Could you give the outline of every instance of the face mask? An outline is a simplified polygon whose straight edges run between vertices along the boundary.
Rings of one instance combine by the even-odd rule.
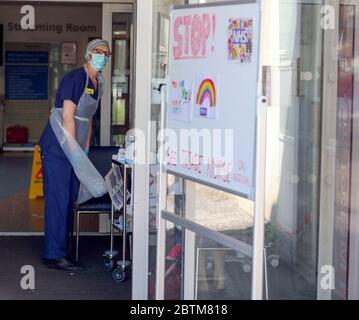
[[[109,57],[107,57],[103,54],[92,53],[92,58],[90,62],[93,67],[96,71],[102,71],[105,67],[107,64],[109,60]]]

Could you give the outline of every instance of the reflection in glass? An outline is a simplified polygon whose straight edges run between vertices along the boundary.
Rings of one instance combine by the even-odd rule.
[[[253,201],[248,200],[213,188],[195,183],[195,201],[194,205],[195,209],[193,214],[189,213],[186,214],[186,218],[212,230],[220,232],[251,245],[253,242],[253,229],[254,221],[253,219],[254,205]]]
[[[162,79],[166,77],[168,60],[168,51],[169,23],[168,19],[172,5],[183,5],[189,1],[184,0],[157,0],[153,2],[153,16],[158,18],[153,20],[152,39],[152,79]],[[158,164],[150,165],[150,192],[149,196],[150,200],[149,227],[150,225],[149,244],[149,282],[148,295],[149,299],[155,299],[155,273],[156,265],[157,225],[158,221],[156,216],[158,201],[157,194],[158,186],[159,168]],[[157,92],[152,91],[151,115],[151,119],[155,124],[151,129],[151,136],[150,151],[153,159],[156,159],[158,145],[157,144],[157,137],[160,126],[160,111],[159,96]],[[182,215],[182,209],[184,205],[184,199],[183,194],[176,194],[172,193],[167,199],[167,208],[170,212]],[[170,296],[170,289],[165,289],[165,294]]]
[[[319,197],[320,123],[321,85],[322,51],[322,31],[320,27],[321,6],[314,4],[301,4],[296,1],[274,1],[270,0],[265,2],[263,21],[262,48],[262,62],[270,71],[271,82],[267,89],[271,97],[270,109],[268,107],[267,135],[266,176],[266,208],[265,245],[270,246],[271,252],[279,257],[278,267],[268,267],[268,290],[270,299],[316,299],[317,278]],[[278,16],[277,23],[273,23],[273,15]]]
[[[348,273],[349,265],[348,260],[350,243],[349,242],[350,216],[351,211],[350,204],[351,196],[350,185],[352,170],[352,156],[353,140],[353,103],[354,81],[354,37],[355,31],[354,26],[355,16],[354,18],[355,6],[349,5],[341,5],[339,11],[338,63],[338,77],[336,133],[337,145],[335,175],[335,199],[333,199],[335,210],[334,216],[333,245],[333,265],[335,269],[335,288],[333,291],[332,299],[347,299],[348,295]]]
[[[61,43],[50,43],[49,62],[49,70],[50,88],[49,92],[51,107],[55,104],[55,100],[57,91],[61,81],[64,76],[72,70],[78,66],[71,64],[61,64]]]
[[[184,230],[179,226],[169,222],[166,222],[166,250],[165,273],[165,279],[164,286],[165,284],[164,295],[166,300],[178,300],[183,299],[183,252],[182,248],[184,248]]]
[[[195,299],[202,300],[228,300],[232,299],[239,300],[246,300],[251,298],[252,259],[244,254],[222,246],[216,242],[200,236],[196,236],[195,277]]]

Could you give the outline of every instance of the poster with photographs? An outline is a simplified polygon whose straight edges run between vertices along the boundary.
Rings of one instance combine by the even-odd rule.
[[[239,18],[233,19],[229,19],[228,32],[228,60],[235,62],[243,63],[243,64],[252,62],[253,38],[253,19],[249,18]]]

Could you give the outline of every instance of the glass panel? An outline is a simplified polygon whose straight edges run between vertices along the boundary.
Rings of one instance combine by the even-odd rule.
[[[220,232],[251,245],[253,242],[253,231],[254,221],[253,217],[254,207],[254,202],[219,190],[196,183],[194,183],[195,189],[190,191],[195,191],[195,200],[193,204],[193,211],[186,213],[186,218],[212,230]]]
[[[126,73],[126,40],[115,40],[116,55],[114,57],[113,85],[112,92],[113,105],[112,116],[112,125],[125,125],[126,123],[125,119],[126,109],[126,100],[122,99],[122,95],[128,93],[128,87]]]
[[[344,83],[348,82],[347,100],[352,100],[347,103],[346,109],[349,110],[349,118],[348,111],[343,113],[344,117],[342,116],[340,121],[344,124],[350,121],[351,133],[350,131],[351,140],[347,135],[346,139],[350,145],[350,157],[346,158],[347,162],[347,169],[350,173],[349,178],[349,189],[344,183],[340,194],[349,200],[342,202],[343,207],[347,206],[349,201],[349,206],[346,210],[347,213],[348,233],[347,241],[348,247],[346,248],[349,252],[347,267],[347,283],[346,290],[348,299],[359,299],[359,221],[359,200],[358,196],[359,190],[359,177],[358,173],[359,169],[359,135],[358,108],[359,88],[358,84],[359,78],[358,66],[359,56],[359,43],[358,39],[359,21],[358,17],[359,13],[359,8],[357,0],[355,7],[351,1],[342,1],[349,5],[341,6],[340,15],[341,19],[339,23],[340,27],[339,33],[340,35],[339,42],[347,48],[340,53],[341,58],[340,69],[344,70],[346,75],[341,77]],[[342,288],[340,284],[336,282],[335,289]],[[338,195],[336,198],[339,203],[340,199]],[[343,279],[345,278],[339,275],[339,278]],[[346,258],[342,256],[343,261]]]
[[[178,300],[183,298],[183,252],[182,248],[184,247],[184,230],[179,226],[167,221],[166,224],[166,246],[165,244],[166,252],[165,268],[164,283],[164,295],[166,300]],[[155,288],[156,280],[156,250],[155,243],[151,243],[150,239],[149,264],[148,298],[154,300],[156,292]]]
[[[316,299],[317,277],[319,196],[319,164],[321,127],[320,118],[321,95],[322,37],[320,5],[310,4],[301,4],[296,1],[274,1],[270,0],[265,2],[263,17],[264,31],[262,35],[262,59],[266,72],[266,93],[270,107],[268,109],[266,171],[266,210],[265,245],[271,248],[271,254],[278,256],[279,265],[272,267],[268,267],[269,299]],[[275,24],[273,16],[278,17]]]
[[[266,265],[269,299],[316,299],[318,282],[318,252],[318,239],[319,221],[329,222],[330,245],[330,260],[335,268],[335,288],[331,298],[344,299],[348,297],[349,260],[351,217],[353,209],[350,205],[353,198],[350,188],[355,173],[352,161],[353,145],[356,141],[353,136],[353,115],[355,88],[354,84],[355,48],[355,20],[353,1],[341,1],[340,12],[333,12],[334,16],[339,15],[338,33],[339,37],[338,48],[338,61],[332,60],[332,54],[323,51],[324,30],[320,27],[323,22],[322,1],[267,0],[263,3],[261,56],[263,75],[264,92],[267,97],[268,105],[266,171],[265,244],[267,258]],[[249,244],[253,243],[253,203],[195,183],[194,194],[190,194],[195,208],[184,217],[214,230],[228,234]],[[320,199],[319,195],[321,176],[322,124],[322,115],[330,111],[322,109],[323,83],[329,80],[323,78],[323,56],[330,56],[331,63],[338,63],[338,98],[333,100],[334,117],[336,117],[333,156],[334,166],[328,176],[334,173],[333,189],[327,185],[322,186],[332,192],[328,199],[333,204],[333,212],[322,212],[319,217]],[[156,41],[154,45],[153,78],[161,78],[167,68],[165,57]],[[208,253],[206,258],[201,257],[197,260],[209,266],[208,273],[214,275],[214,253]],[[170,194],[167,199],[167,210],[177,214],[184,214],[176,209],[175,196]],[[159,106],[154,97],[152,108],[152,117],[158,127]],[[207,291],[211,294],[198,295],[198,299],[211,298],[214,286],[209,286]],[[198,271],[198,279],[208,277]],[[181,201],[187,196],[184,183],[182,192],[184,197]],[[200,0],[201,3],[218,1],[214,0]],[[219,260],[226,261],[228,252]],[[244,296],[251,294],[249,286]],[[151,151],[156,152],[155,143]],[[329,81],[336,82],[333,76]],[[196,246],[200,247],[197,237]],[[222,298],[219,294],[213,298]]]
[[[113,135],[113,142],[115,146],[123,146],[121,147],[125,146],[125,135]]]
[[[172,175],[168,174],[167,177],[167,199],[166,210],[171,213],[176,215],[183,216],[184,212],[184,199],[183,186],[184,180],[181,178],[176,177]]]
[[[150,147],[152,163],[150,166],[150,192],[149,196],[150,200],[149,227],[150,225],[149,246],[149,286],[148,295],[149,299],[155,299],[155,287],[154,289],[156,264],[155,264],[157,237],[157,226],[156,216],[158,201],[158,176],[159,168],[157,162],[157,137],[160,126],[160,96],[157,90],[152,90],[151,113],[151,119],[152,123],[151,132],[151,143]],[[158,87],[160,83],[163,83],[167,74],[169,30],[169,17],[170,11],[173,5],[183,5],[189,1],[183,0],[155,0],[153,3],[153,22],[152,37],[152,87]],[[167,199],[167,210],[173,213],[182,214],[179,208],[183,208],[182,198],[182,194],[173,192]],[[171,184],[175,177],[170,177],[167,183]],[[165,292],[166,296],[170,295],[169,290],[165,288]]]
[[[352,160],[353,100],[354,78],[353,68],[354,64],[354,17],[355,7],[341,4],[339,14],[338,65],[338,81],[337,104],[337,144],[335,174],[335,211],[334,218],[333,265],[335,269],[335,288],[333,292],[332,299],[347,299],[348,293],[348,278],[349,234],[350,212],[350,185],[352,169]]]
[[[166,222],[166,258],[165,267],[164,296],[166,300],[178,300],[183,299],[183,259],[184,235],[184,230],[179,226],[169,222]]]
[[[65,64],[61,63],[61,43],[50,43],[49,64],[49,68],[50,76],[49,74],[50,84],[50,88],[49,92],[51,107],[55,104],[56,95],[60,82],[65,75],[69,72],[78,66],[71,64]]]
[[[115,89],[112,91],[117,95],[113,97],[113,101],[112,124],[115,125],[124,125],[125,123],[125,112],[126,114],[125,105],[126,101],[123,99],[117,98],[122,95],[122,94],[121,90]]]
[[[219,244],[214,241],[201,236],[196,236],[195,261],[195,299],[202,300],[228,300],[232,299],[239,300],[243,299],[247,300],[251,298],[252,259],[244,254],[234,251]]]
[[[130,128],[130,103],[132,103],[131,98],[131,51],[133,15],[129,13],[113,13],[112,16],[112,67],[112,91],[111,134],[111,141],[112,145],[120,146],[124,146],[124,138],[126,133]]]

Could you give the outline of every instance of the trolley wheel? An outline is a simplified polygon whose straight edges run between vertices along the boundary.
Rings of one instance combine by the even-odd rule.
[[[279,266],[279,259],[275,258],[274,258],[270,260],[270,263],[273,268],[275,268]]]
[[[114,269],[115,265],[115,263],[113,259],[107,257],[107,258],[104,259],[104,267],[105,271],[112,271]]]
[[[252,272],[251,271],[251,265],[249,264],[244,264],[242,267],[243,271],[246,273]]]
[[[116,283],[121,283],[125,281],[127,277],[126,271],[121,268],[117,268],[113,271],[112,275],[113,279]]]

